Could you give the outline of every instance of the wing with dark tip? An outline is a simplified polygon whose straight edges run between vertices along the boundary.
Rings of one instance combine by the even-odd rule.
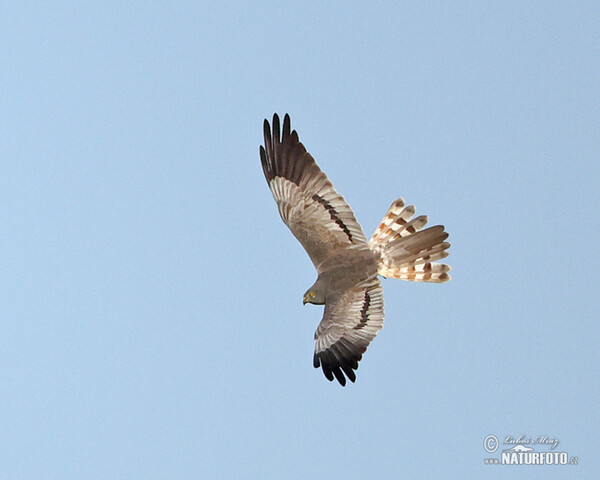
[[[260,154],[263,170],[270,189],[276,202],[282,219],[306,250],[315,267],[339,249],[358,246],[369,249],[365,236],[352,211],[341,195],[337,193],[331,183],[299,140],[296,131],[291,131],[289,115],[285,114],[282,131],[280,127],[279,117],[276,113],[273,117],[272,130],[267,119],[264,123],[264,135],[265,145],[260,147]]]
[[[327,298],[323,318],[315,333],[316,344],[313,362],[315,368],[321,367],[326,378],[331,381],[336,378],[343,387],[346,383],[346,377],[353,382],[356,378],[354,370],[358,369],[358,363],[367,347],[383,326],[384,313],[383,308],[383,291],[378,279],[374,277],[369,280],[342,293],[333,295]]]

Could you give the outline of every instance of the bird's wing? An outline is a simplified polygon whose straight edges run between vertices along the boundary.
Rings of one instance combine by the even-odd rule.
[[[290,131],[290,117],[285,115],[281,132],[279,118],[276,113],[273,117],[273,126],[272,131],[267,119],[264,123],[264,135],[265,145],[260,147],[260,155],[264,173],[283,220],[303,246],[316,268],[324,260],[341,247],[359,246],[369,249],[366,238],[351,209],[341,195],[337,193],[331,183],[299,140],[296,131]]]
[[[383,291],[379,281],[376,276],[342,293],[330,295],[326,301],[323,318],[315,333],[316,342],[313,363],[315,368],[321,367],[327,379],[331,381],[335,377],[343,387],[346,382],[345,374],[353,383],[356,377],[354,372],[358,367],[358,363],[361,359],[369,344],[381,329],[383,325],[384,314],[383,305]]]

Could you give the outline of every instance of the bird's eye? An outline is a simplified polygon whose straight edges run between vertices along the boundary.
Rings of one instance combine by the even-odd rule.
[[[315,297],[315,292],[313,291],[312,290],[309,294],[309,295],[311,298]]]

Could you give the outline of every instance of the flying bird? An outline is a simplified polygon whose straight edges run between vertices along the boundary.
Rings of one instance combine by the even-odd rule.
[[[278,115],[274,114],[271,128],[268,121],[264,120],[264,146],[260,146],[260,157],[265,177],[277,205],[280,216],[305,249],[317,271],[317,280],[304,294],[303,303],[325,305],[323,317],[315,332],[314,368],[321,368],[326,378],[331,382],[335,378],[344,387],[347,378],[355,383],[357,366],[367,348],[382,327],[384,318],[383,292],[378,276],[421,282],[442,283],[449,280],[450,266],[434,262],[448,256],[448,234],[441,225],[423,229],[427,222],[425,215],[414,217],[415,209],[413,205],[406,206],[402,198],[394,201],[371,238],[367,240],[350,207],[321,170],[300,141],[296,131],[291,131],[289,115],[285,114],[282,130]]]

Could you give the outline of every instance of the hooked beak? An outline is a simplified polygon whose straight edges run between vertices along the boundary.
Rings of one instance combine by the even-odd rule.
[[[308,302],[307,296],[304,296],[303,301],[303,305],[306,305]]]

